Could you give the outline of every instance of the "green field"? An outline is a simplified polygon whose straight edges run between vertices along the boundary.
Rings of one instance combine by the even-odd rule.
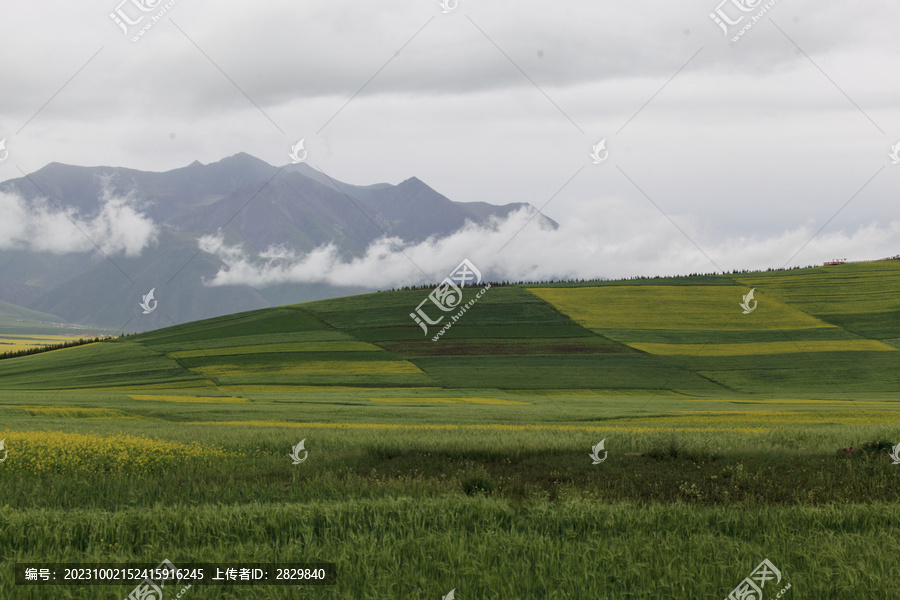
[[[725,598],[766,557],[783,573],[782,582],[765,587],[766,600],[790,583],[783,599],[900,598],[900,469],[887,454],[900,440],[900,261],[691,278],[494,286],[435,343],[409,317],[428,290],[385,292],[249,312],[0,362],[0,436],[9,455],[0,465],[0,598],[125,598],[133,586],[16,587],[11,576],[14,562],[332,562],[338,567],[335,586],[193,587],[182,598],[440,598],[454,588],[456,600],[516,598],[680,599]],[[287,454],[302,439],[309,459],[295,466]],[[748,315],[738,305],[752,286],[759,305]],[[588,453],[604,439],[607,459],[594,465]]]

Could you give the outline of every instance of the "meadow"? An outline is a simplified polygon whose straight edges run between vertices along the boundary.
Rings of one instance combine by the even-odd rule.
[[[766,557],[784,576],[777,588],[765,587],[767,600],[789,583],[785,598],[900,598],[900,469],[888,454],[900,440],[900,303],[897,262],[660,281],[494,286],[439,342],[432,342],[408,317],[427,291],[386,292],[232,315],[65,350],[0,361],[0,434],[9,457],[0,464],[0,598],[125,598],[133,586],[14,586],[11,564],[21,562],[332,562],[338,574],[335,586],[192,587],[182,598],[440,598],[455,588],[455,598],[724,598]],[[743,316],[737,303],[755,286],[758,310]],[[287,454],[302,439],[309,459],[295,466]],[[603,439],[607,456],[597,465],[588,454]]]

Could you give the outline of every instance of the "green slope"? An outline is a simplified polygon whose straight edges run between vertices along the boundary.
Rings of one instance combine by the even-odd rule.
[[[59,327],[54,331],[53,323],[61,323],[62,319],[57,316],[32,310],[5,302],[0,301],[0,335],[9,334],[34,333],[38,332],[47,333],[59,333]]]
[[[385,292],[248,312],[177,326],[87,346],[0,362],[0,389],[161,388],[218,388],[224,390],[307,390],[311,386],[439,388],[668,390],[695,395],[819,393],[846,396],[862,392],[890,395],[900,389],[900,261],[732,275],[545,285],[491,287],[438,341],[432,341],[436,326],[426,335],[408,316],[428,294],[427,290]],[[750,288],[755,288],[756,310],[744,315],[739,304]],[[473,299],[477,290],[467,287],[465,300]]]

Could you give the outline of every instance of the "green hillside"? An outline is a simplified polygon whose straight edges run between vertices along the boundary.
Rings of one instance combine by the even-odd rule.
[[[546,285],[493,286],[440,340],[433,341],[410,319],[410,313],[429,294],[427,290],[384,292],[255,311],[186,324],[88,346],[0,362],[0,389],[55,389],[172,387],[245,392],[327,391],[341,388],[545,390],[624,390],[703,395],[893,394],[900,384],[900,262],[894,261],[751,274]],[[759,307],[745,315],[738,303],[752,287]]]
[[[435,325],[426,334],[410,317],[431,289],[384,292],[243,313],[0,362],[0,580],[0,599],[44,600],[50,588],[15,583],[13,564],[35,562],[189,563],[194,562],[333,563],[337,574],[335,585],[174,586],[173,599],[251,598],[261,600],[388,598],[491,598],[697,599],[726,597],[766,558],[784,575],[764,598],[900,598],[897,556],[900,551],[900,455],[900,377],[900,261],[760,273],[620,281],[498,286],[463,290],[468,308],[438,340]],[[82,600],[130,597],[134,585],[53,587],[52,596]],[[752,288],[756,305],[747,315],[740,304]],[[435,319],[439,309],[426,302],[426,313]]]

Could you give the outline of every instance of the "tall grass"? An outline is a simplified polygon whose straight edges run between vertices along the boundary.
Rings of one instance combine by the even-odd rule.
[[[569,500],[552,505],[540,500],[521,507],[491,498],[403,498],[302,504],[248,504],[240,506],[156,507],[107,512],[47,509],[20,511],[0,508],[0,543],[7,561],[108,561],[158,562],[166,557],[174,563],[227,561],[266,562],[334,562],[337,568],[337,585],[326,587],[193,587],[189,598],[342,598],[439,598],[455,587],[457,598],[497,599],[518,598],[684,599],[724,597],[766,557],[783,573],[780,587],[790,582],[794,598],[842,600],[898,597],[900,570],[896,557],[900,551],[900,509],[895,503],[855,507],[772,507],[735,511],[724,507],[700,510],[681,504],[640,508],[624,503]],[[10,568],[0,570],[0,592],[3,598],[124,598],[130,587],[13,588]]]

